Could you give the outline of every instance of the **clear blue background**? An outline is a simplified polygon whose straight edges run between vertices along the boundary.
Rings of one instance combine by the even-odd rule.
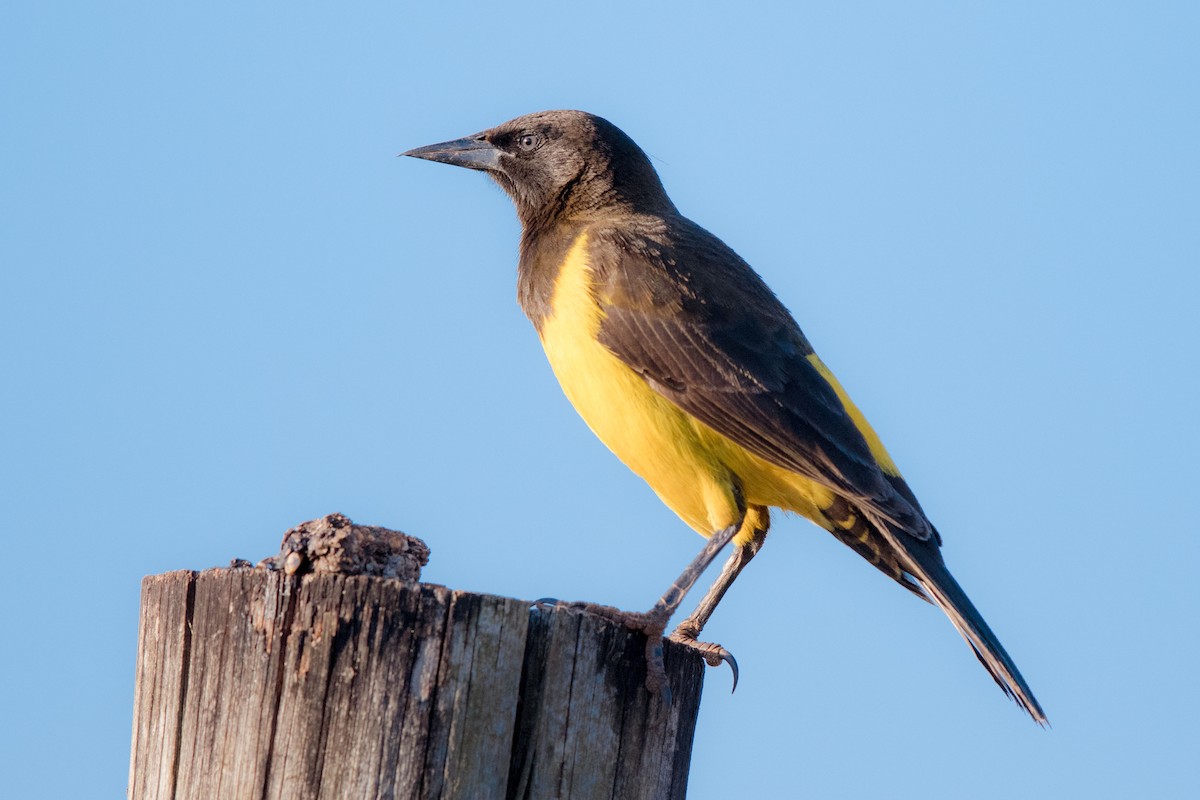
[[[0,14],[0,407],[0,506],[7,521],[0,595],[0,794],[7,797],[116,797],[125,789],[140,577],[271,554],[286,527],[334,511],[422,536],[434,550],[426,578],[458,588],[529,598],[549,595],[646,608],[702,544],[593,438],[562,397],[513,295],[518,226],[507,199],[480,174],[393,156],[400,150],[471,133],[527,111],[584,108],[616,121],[651,154],[677,206],[730,243],[766,277],[879,430],[945,537],[947,560],[1019,663],[1055,725],[1041,732],[1000,694],[947,623],[804,520],[779,519],[766,549],[723,603],[708,632],[739,656],[744,681],[731,697],[727,672],[710,672],[693,756],[692,797],[1159,798],[1197,796],[1199,633],[1196,424],[1200,28],[1195,3],[365,4],[107,4],[6,3]]]

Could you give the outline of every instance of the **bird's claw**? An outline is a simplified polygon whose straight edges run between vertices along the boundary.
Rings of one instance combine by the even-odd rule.
[[[739,681],[739,670],[737,660],[730,651],[718,644],[698,641],[687,633],[676,630],[667,638],[698,653],[710,667],[718,667],[723,663],[728,664],[733,674],[733,681],[731,693],[735,691]]]
[[[536,600],[531,603],[531,609],[542,611],[557,608],[564,604],[556,598],[548,597],[544,597]]]

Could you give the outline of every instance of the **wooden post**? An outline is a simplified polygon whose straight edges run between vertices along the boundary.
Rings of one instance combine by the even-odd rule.
[[[397,577],[406,571],[394,548],[350,542],[353,534],[377,532],[335,515],[288,532],[284,553],[259,565],[149,576],[143,582],[129,793],[133,800],[275,798],[515,798],[684,798],[704,667],[698,656],[667,646],[666,663],[673,696],[670,704],[645,690],[644,637],[601,619],[565,610],[539,610],[526,601],[460,592]],[[322,524],[343,538],[335,552],[311,533]],[[348,575],[334,570],[331,564],[372,574]]]

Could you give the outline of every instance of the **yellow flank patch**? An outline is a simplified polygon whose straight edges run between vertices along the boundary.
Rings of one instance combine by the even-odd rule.
[[[825,524],[819,509],[834,501],[831,491],[796,473],[770,464],[692,417],[662,395],[596,339],[605,314],[594,296],[585,232],[574,242],[557,275],[549,314],[539,332],[547,358],[568,399],[595,434],[624,463],[647,482],[665,504],[702,535],[708,536],[738,520],[735,475],[747,504],[781,507]],[[752,525],[745,525],[734,542],[744,544],[753,534]]]
[[[900,473],[879,437],[829,368],[814,353],[806,357],[819,373],[834,390],[848,415],[864,438],[874,459],[884,473],[898,477]]]
[[[592,292],[591,270],[587,257],[587,236],[583,233],[568,252],[557,276],[549,317],[542,323],[541,338],[548,360],[566,396],[594,433],[631,469],[646,480],[661,498],[691,526],[708,535],[734,522],[738,514],[731,483],[713,459],[706,458],[696,445],[696,436],[688,416],[648,386],[645,381],[595,339],[604,315]]]

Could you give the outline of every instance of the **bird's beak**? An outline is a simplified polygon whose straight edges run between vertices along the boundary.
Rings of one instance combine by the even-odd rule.
[[[402,156],[409,156],[478,170],[495,171],[500,169],[499,159],[501,151],[485,139],[478,136],[473,136],[416,148],[400,154]]]

